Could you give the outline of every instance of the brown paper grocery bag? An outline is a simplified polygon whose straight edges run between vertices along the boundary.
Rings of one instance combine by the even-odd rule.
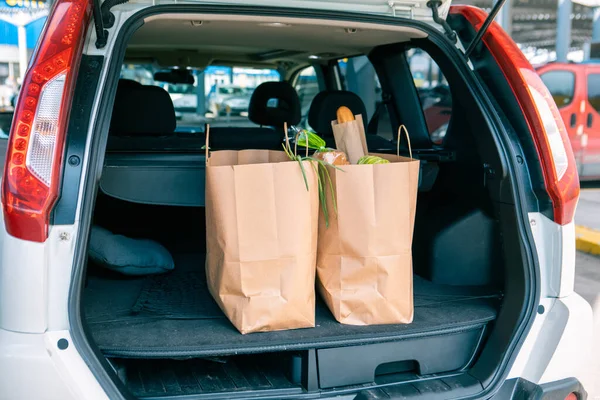
[[[332,128],[337,149],[346,153],[349,161],[352,164],[356,164],[360,158],[368,154],[367,146],[362,115],[359,114],[355,116],[355,120],[339,124],[336,120],[332,121]]]
[[[309,161],[303,162],[309,189],[307,189],[298,161],[291,161],[283,151],[253,150],[208,152],[208,132],[207,128],[206,198],[206,224],[207,246],[206,271],[209,290],[220,307],[236,328],[242,333],[314,327],[315,321],[315,277],[319,203],[316,174]]]
[[[318,290],[336,319],[342,323],[356,325],[411,323],[413,318],[412,267],[411,249],[417,197],[419,166],[419,160],[388,154],[372,154],[389,160],[390,164],[360,165],[344,165],[341,170],[328,167],[337,204],[337,213],[329,212],[329,228],[326,227],[323,214],[320,215],[317,266],[317,284]],[[333,200],[329,186],[325,184],[327,192],[328,209],[333,209]]]

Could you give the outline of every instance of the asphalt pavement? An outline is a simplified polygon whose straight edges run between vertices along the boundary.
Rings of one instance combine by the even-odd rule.
[[[577,251],[576,266],[575,291],[588,301],[591,304],[594,311],[594,334],[595,341],[593,344],[592,355],[589,368],[587,369],[588,375],[584,377],[584,385],[591,400],[600,400],[600,256],[596,256]],[[581,193],[575,219],[576,224],[585,227],[600,231],[600,190],[584,189]]]
[[[575,219],[576,224],[582,226],[600,231],[600,189],[582,189],[581,192]]]
[[[593,345],[589,368],[587,370],[587,375],[582,378],[584,386],[589,395],[587,399],[594,400],[600,400],[600,257],[581,252],[577,252],[576,265],[575,291],[588,301],[591,304],[594,311],[594,323],[595,341]]]

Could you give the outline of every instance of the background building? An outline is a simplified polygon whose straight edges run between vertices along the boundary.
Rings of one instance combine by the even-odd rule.
[[[48,11],[46,0],[0,0],[0,108],[10,106],[12,100],[16,94],[27,66],[29,59],[44,25]]]

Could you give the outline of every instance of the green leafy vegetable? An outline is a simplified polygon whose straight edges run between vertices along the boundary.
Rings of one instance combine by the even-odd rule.
[[[307,147],[311,149],[321,150],[325,149],[326,144],[325,140],[324,140],[315,133],[309,131],[305,129],[300,131],[298,137],[297,141],[296,141],[299,146],[303,147]]]
[[[367,155],[362,157],[358,160],[357,164],[361,165],[362,164],[388,164],[389,160],[376,156],[373,156]]]

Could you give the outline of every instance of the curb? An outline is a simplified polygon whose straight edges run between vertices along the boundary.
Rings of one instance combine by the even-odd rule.
[[[600,255],[600,231],[599,231],[579,225],[575,225],[576,241],[576,246],[577,250],[585,252],[591,254],[596,255]]]

